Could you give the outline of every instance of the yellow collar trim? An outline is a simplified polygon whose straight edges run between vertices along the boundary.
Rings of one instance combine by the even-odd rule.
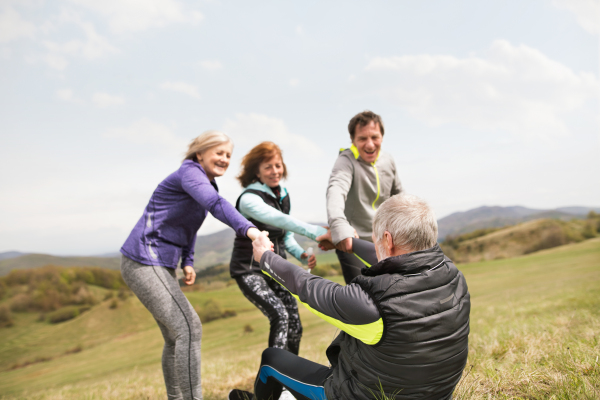
[[[358,159],[359,157],[359,152],[357,148],[353,143],[350,148],[350,149],[355,157],[355,159]]]
[[[355,157],[355,159],[358,159],[359,157],[359,152],[357,147],[353,144],[352,144],[350,148],[350,149]],[[370,164],[373,165],[374,165],[376,161],[377,161],[381,154],[381,150],[380,150],[375,161]]]

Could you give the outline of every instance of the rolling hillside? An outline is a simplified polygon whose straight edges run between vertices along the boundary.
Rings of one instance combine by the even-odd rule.
[[[481,229],[496,228],[508,226],[535,219],[548,218],[568,221],[574,218],[583,219],[589,211],[594,210],[600,213],[600,207],[585,207],[579,206],[563,207],[552,210],[533,209],[519,206],[509,207],[491,207],[485,206],[467,211],[452,214],[439,220],[439,242],[443,241],[448,235],[455,236]],[[91,257],[63,257],[40,254],[26,254],[12,251],[0,254],[0,276],[5,276],[11,269],[21,269],[38,267],[46,265],[79,266],[96,266],[113,269],[119,269],[120,263],[120,255],[116,252],[108,253],[104,255]],[[201,270],[211,266],[229,263],[235,234],[232,229],[226,229],[209,235],[202,235],[197,238],[195,250],[196,256],[194,265],[197,270]],[[315,242],[297,234],[296,239],[303,248],[313,247],[315,253],[323,256],[330,253],[324,253],[319,250]],[[330,256],[326,262],[330,263],[336,261],[329,261]]]
[[[18,257],[0,260],[0,276],[4,276],[14,269],[24,269],[40,267],[48,265],[63,266],[92,266],[113,269],[120,269],[120,258],[90,257],[67,257],[53,256],[45,254],[27,254]]]
[[[470,344],[468,367],[453,397],[458,400],[493,399],[599,398],[600,367],[595,360],[600,348],[597,336],[600,326],[600,239],[591,239],[580,243],[563,246],[522,257],[460,265],[469,286],[472,302]],[[15,313],[15,325],[0,329],[0,399],[61,400],[140,399],[157,400],[165,397],[160,365],[162,337],[153,319],[134,296],[120,301],[117,308],[110,308],[110,300],[103,301],[75,319],[55,325],[37,321],[37,314]],[[235,285],[214,291],[185,293],[195,307],[201,307],[210,299],[237,312],[237,316],[205,323],[203,327],[202,374],[205,400],[223,399],[232,387],[251,388],[268,333],[268,320],[247,301]],[[325,350],[337,330],[301,307],[304,332],[300,355],[320,363],[326,363]]]
[[[114,269],[120,269],[120,253],[110,253],[105,256],[84,257],[70,256],[54,256],[46,254],[25,254],[17,252],[7,252],[4,259],[0,258],[0,276],[4,276],[14,269],[24,269],[40,267],[48,265],[73,266],[93,266]],[[198,237],[195,248],[196,256],[194,265],[197,270],[201,270],[211,266],[223,264],[228,264],[230,260],[235,234],[233,230],[226,229],[212,234]],[[317,254],[323,253],[317,248],[317,243],[299,235],[295,236],[300,245],[307,249],[311,245]]]
[[[600,207],[583,207],[579,206],[563,207],[551,210],[534,209],[518,206],[507,207],[493,206],[483,206],[467,211],[454,213],[438,220],[438,239],[441,243],[449,235],[459,235],[481,229],[502,227],[516,224],[530,220],[548,218],[564,220],[569,220],[575,218],[585,218],[590,211],[600,212]]]
[[[583,207],[579,206],[563,207],[552,210],[533,209],[519,206],[508,207],[492,206],[494,207],[484,206],[469,211],[454,213],[438,221],[439,233],[438,237],[441,242],[449,235],[455,236],[481,229],[504,227],[536,219],[553,219],[568,221],[574,218],[584,219],[590,211],[600,212],[600,207]],[[230,259],[235,234],[230,228],[210,235],[199,236],[195,246],[196,254],[203,255],[195,260],[195,268],[200,269],[219,264],[228,263]],[[295,235],[296,239],[301,246],[305,248],[312,246],[318,254],[322,253],[316,246],[314,241],[299,235]]]
[[[504,228],[488,228],[457,236],[448,236],[441,245],[446,255],[455,261],[461,263],[510,258],[570,243],[580,242],[600,235],[600,214],[586,219],[574,219],[567,221],[556,219],[541,219],[530,221]]]

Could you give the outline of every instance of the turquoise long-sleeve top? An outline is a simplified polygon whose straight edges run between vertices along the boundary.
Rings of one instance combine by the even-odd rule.
[[[246,218],[251,218],[266,224],[278,227],[287,231],[284,239],[284,243],[287,251],[302,262],[301,256],[305,251],[297,242],[294,237],[294,232],[314,240],[319,236],[327,232],[325,228],[315,225],[303,222],[268,205],[257,195],[252,193],[245,193],[240,197],[239,209],[241,214]],[[277,197],[268,185],[258,182],[254,182],[244,189],[252,189],[264,192],[276,198]],[[283,200],[288,194],[287,189],[280,185],[280,199]]]

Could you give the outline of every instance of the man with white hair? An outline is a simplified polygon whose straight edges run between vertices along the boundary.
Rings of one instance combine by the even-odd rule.
[[[311,274],[281,258],[270,250],[272,245],[264,232],[253,243],[254,255],[264,273],[272,277],[312,312],[342,330],[326,351],[330,367],[315,363],[279,349],[269,348],[263,352],[261,364],[255,383],[255,394],[236,390],[230,393],[229,399],[278,399],[284,386],[298,399],[366,399],[380,398],[382,394],[397,400],[412,399],[450,399],[467,361],[469,325],[470,297],[464,276],[444,254],[437,243],[437,223],[434,214],[426,202],[412,195],[396,195],[384,202],[378,209],[373,222],[373,243],[353,238],[353,250],[367,265],[349,285],[343,286]]]

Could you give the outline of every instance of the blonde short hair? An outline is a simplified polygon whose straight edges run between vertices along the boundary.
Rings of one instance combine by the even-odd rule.
[[[204,132],[190,142],[187,152],[183,161],[188,160],[196,160],[196,154],[201,153],[205,151],[210,148],[226,143],[230,143],[233,149],[233,143],[231,139],[225,134],[219,131],[215,130],[210,130]]]

